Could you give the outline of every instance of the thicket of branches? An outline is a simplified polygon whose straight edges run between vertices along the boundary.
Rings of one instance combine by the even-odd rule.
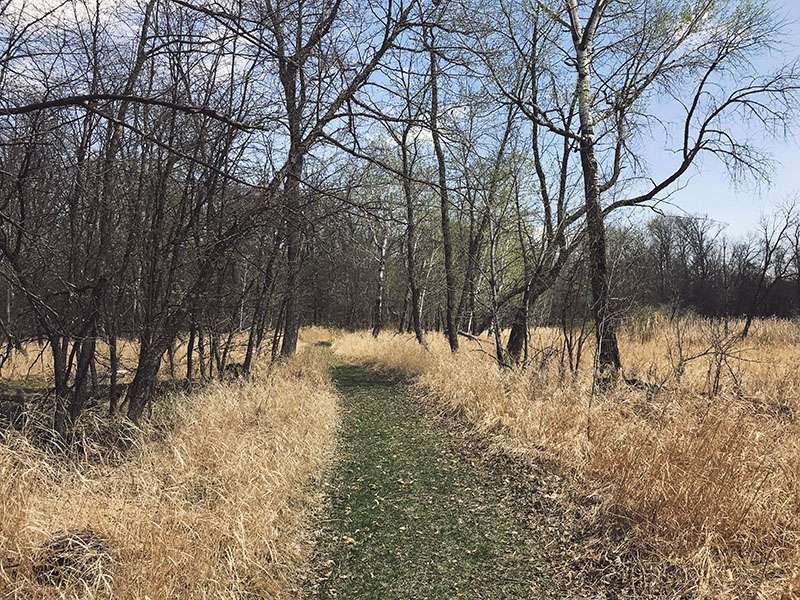
[[[0,4],[0,325],[7,355],[36,339],[53,358],[54,430],[65,439],[88,399],[98,365],[109,374],[108,403],[113,413],[125,399],[127,416],[137,421],[154,392],[159,365],[180,338],[188,347],[186,378],[223,373],[233,344],[246,339],[245,371],[258,351],[287,356],[295,351],[300,324],[409,329],[424,344],[426,328],[443,329],[455,351],[461,334],[493,333],[500,363],[524,362],[534,306],[541,321],[568,323],[590,318],[600,351],[599,367],[610,377],[621,365],[615,334],[623,308],[638,305],[680,305],[704,314],[795,314],[800,296],[797,217],[788,209],[748,242],[725,241],[714,224],[701,219],[659,217],[638,228],[608,226],[613,214],[663,201],[701,155],[714,155],[737,176],[768,177],[768,161],[751,142],[751,127],[769,134],[785,132],[795,113],[799,73],[794,62],[760,74],[752,61],[780,46],[785,32],[766,4],[748,1],[576,0],[499,3],[335,0],[174,0],[37,2],[9,0]],[[124,390],[118,379],[118,341],[138,342],[136,375]],[[645,138],[665,149],[658,180],[639,152]]]

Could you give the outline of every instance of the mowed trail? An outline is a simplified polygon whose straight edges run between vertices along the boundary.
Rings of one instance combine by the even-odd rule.
[[[470,459],[440,424],[426,417],[420,406],[405,395],[404,386],[362,367],[344,365],[333,368],[333,378],[344,400],[344,417],[339,461],[326,482],[330,503],[321,517],[314,588],[317,599],[430,599],[563,598],[548,576],[548,565],[541,541],[532,527],[532,516],[511,497],[508,483],[480,462]]]

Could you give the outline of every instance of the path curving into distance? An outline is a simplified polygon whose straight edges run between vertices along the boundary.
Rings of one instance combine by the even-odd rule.
[[[325,483],[330,502],[320,518],[314,588],[316,599],[432,600],[471,599],[563,598],[548,575],[548,565],[540,538],[531,527],[531,516],[514,501],[504,479],[462,451],[440,424],[425,416],[418,404],[406,397],[404,386],[366,368],[350,365],[333,366],[332,376],[343,398],[344,415],[339,460]]]

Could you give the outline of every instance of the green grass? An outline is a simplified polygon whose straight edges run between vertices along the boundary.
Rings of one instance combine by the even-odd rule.
[[[363,368],[348,365],[333,367],[333,377],[344,399],[345,410],[340,461],[327,482],[331,502],[322,522],[318,548],[317,598],[328,599],[483,599],[556,597],[539,540],[529,525],[531,518],[512,499],[501,478],[461,453],[440,426],[423,417],[418,407],[404,395],[403,387]]]

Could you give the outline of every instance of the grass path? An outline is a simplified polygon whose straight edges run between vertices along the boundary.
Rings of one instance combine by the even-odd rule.
[[[322,599],[468,599],[559,598],[550,579],[541,543],[529,524],[531,519],[510,496],[502,479],[461,451],[442,427],[421,414],[420,407],[406,397],[402,385],[391,382],[376,373],[350,364],[333,368],[333,378],[344,399],[344,420],[339,462],[326,483],[331,502],[322,517],[317,553],[316,596]]]

